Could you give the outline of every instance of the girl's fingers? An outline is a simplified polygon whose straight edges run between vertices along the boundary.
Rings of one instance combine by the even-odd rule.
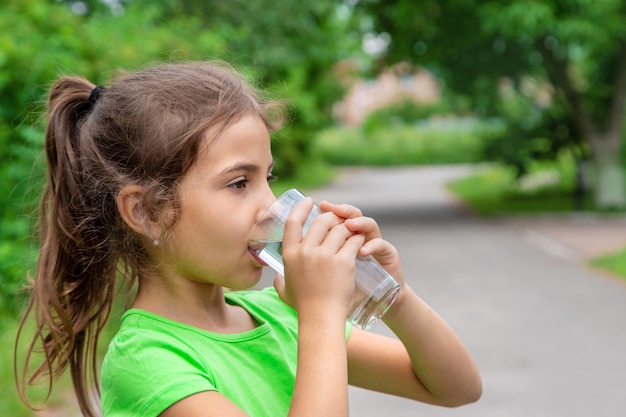
[[[377,238],[366,242],[359,250],[359,256],[365,256],[372,255],[376,257],[386,258],[395,256],[397,251],[395,249],[390,243],[381,238]]]
[[[348,238],[340,249],[338,253],[346,256],[350,259],[355,259],[364,243],[364,236],[359,234],[354,234]]]
[[[285,280],[284,276],[280,275],[281,274],[276,273],[273,283],[274,288],[275,288],[277,293],[283,302],[293,307],[293,302],[290,298],[287,292],[286,287]]]
[[[330,212],[341,218],[345,219],[345,224],[348,229],[355,233],[362,233],[366,235],[366,240],[372,239],[380,236],[380,231],[378,225],[374,219],[363,216],[361,210],[356,207],[346,204],[333,204],[326,201],[322,201],[319,206],[323,211]]]
[[[326,201],[322,201],[319,205],[320,209],[324,211],[328,211],[332,212],[339,217],[346,219],[360,217],[363,215],[360,209],[354,206],[346,204],[336,204],[330,203]]]
[[[308,197],[295,206],[285,221],[285,226],[283,234],[283,244],[299,244],[302,240],[302,230],[307,218],[313,207],[313,202],[312,198]]]
[[[346,228],[347,228],[354,233],[364,234],[366,238],[366,241],[381,237],[380,229],[377,223],[374,219],[367,217],[358,217],[356,218],[352,218],[345,220],[344,224]]]
[[[303,244],[316,246],[321,244],[326,240],[329,233],[333,228],[339,225],[342,225],[344,220],[331,213],[324,213],[314,219],[306,233],[306,234],[303,240]],[[343,229],[347,229],[344,226]]]
[[[318,205],[324,212],[330,212],[343,219],[345,228],[354,234],[344,246],[341,250],[350,251],[351,245],[358,243],[356,248],[358,256],[373,256],[398,282],[402,284],[404,280],[397,250],[393,245],[383,239],[378,224],[374,219],[363,216],[361,210],[353,206],[345,204],[338,205],[323,201]],[[356,237],[362,235],[362,240]]]
[[[325,250],[330,254],[334,254],[340,252],[340,251],[350,237],[355,234],[352,232],[343,225],[344,224],[340,222],[332,227],[328,232],[320,244],[324,246]],[[356,250],[353,255],[356,256]]]
[[[358,251],[358,255],[364,257],[372,255],[381,265],[388,272],[399,282],[403,283],[403,276],[398,252],[396,248],[390,243],[381,238],[375,238],[365,243]]]

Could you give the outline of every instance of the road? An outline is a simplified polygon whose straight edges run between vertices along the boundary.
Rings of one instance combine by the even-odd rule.
[[[468,174],[468,167],[420,168],[367,169],[359,168],[346,170],[335,183],[311,193],[315,198],[357,205],[368,215],[378,220],[385,238],[397,247],[402,257],[406,278],[410,285],[455,328],[477,360],[484,382],[483,398],[477,403],[454,409],[432,406],[358,389],[350,388],[351,417],[395,416],[518,417],[621,417],[626,415],[626,285],[623,281],[586,267],[571,256],[565,256],[537,237],[529,223],[481,220],[473,215],[442,188],[445,181]],[[384,325],[376,325],[372,331],[389,334]]]

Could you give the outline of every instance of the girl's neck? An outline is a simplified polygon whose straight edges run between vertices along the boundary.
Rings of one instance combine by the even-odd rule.
[[[225,302],[223,287],[212,284],[201,284],[190,281],[178,282],[174,285],[167,285],[164,280],[149,278],[140,278],[137,294],[132,307],[148,311],[169,319],[205,330],[218,333],[239,333],[251,330],[257,326],[255,321],[246,310],[239,306],[231,305]]]

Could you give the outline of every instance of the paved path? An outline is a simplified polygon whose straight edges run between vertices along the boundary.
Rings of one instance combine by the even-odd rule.
[[[546,220],[486,221],[475,218],[443,189],[442,184],[451,179],[469,173],[466,167],[443,167],[439,168],[347,169],[336,183],[312,193],[313,197],[354,204],[379,221],[385,237],[399,248],[408,281],[459,333],[475,356],[483,376],[484,394],[478,403],[455,409],[441,408],[351,388],[351,417],[393,416],[524,417],[619,417],[626,415],[626,283],[584,266],[584,259],[600,250],[616,248],[626,243],[626,224],[622,219],[608,223],[571,219],[563,221]],[[377,325],[373,331],[388,333],[384,327]]]

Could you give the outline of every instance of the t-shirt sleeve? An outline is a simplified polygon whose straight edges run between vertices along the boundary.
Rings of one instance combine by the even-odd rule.
[[[257,291],[251,291],[246,293],[246,295],[254,297],[254,302],[247,305],[248,310],[257,311],[258,314],[263,314],[270,310],[270,314],[279,315],[282,317],[290,317],[293,321],[295,326],[297,327],[297,314],[295,310],[281,300],[274,287],[270,286]],[[346,321],[345,334],[346,341],[348,339],[352,329],[352,324],[348,321]],[[258,308],[263,305],[262,309]],[[248,297],[244,296],[244,300]]]
[[[206,367],[194,350],[168,342],[167,335],[153,333],[147,329],[141,337],[135,334],[119,334],[110,346],[103,363],[102,374],[102,408],[105,417],[136,417],[143,416],[148,417],[157,416],[167,408],[181,399],[199,392],[216,390],[207,373]]]

